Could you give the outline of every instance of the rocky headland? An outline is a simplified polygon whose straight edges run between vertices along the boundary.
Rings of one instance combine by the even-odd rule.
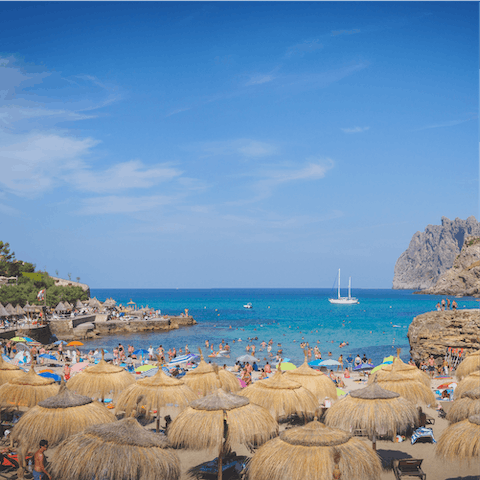
[[[410,354],[414,361],[420,361],[425,360],[432,354],[438,363],[442,362],[449,347],[456,349],[464,349],[464,354],[476,350],[480,349],[480,310],[472,310],[442,311],[427,312],[414,318],[408,329],[408,336],[410,344]]]
[[[68,341],[82,339],[95,338],[106,335],[122,335],[134,333],[159,332],[165,332],[185,326],[195,325],[197,322],[190,316],[175,316],[144,319],[140,317],[136,318],[113,320],[107,320],[107,314],[94,314],[77,317],[56,319],[49,322],[50,332],[59,339]]]
[[[472,216],[464,220],[457,218],[453,221],[443,216],[441,225],[428,225],[424,232],[416,232],[413,236],[407,249],[398,259],[395,266],[393,282],[393,289],[401,289],[422,290],[434,287],[442,274],[451,269],[465,242],[465,237],[474,236],[480,237],[480,223]]]
[[[433,287],[415,293],[439,295],[472,296],[480,296],[480,237],[468,236],[465,240],[462,250],[455,258],[452,268],[443,273]]]

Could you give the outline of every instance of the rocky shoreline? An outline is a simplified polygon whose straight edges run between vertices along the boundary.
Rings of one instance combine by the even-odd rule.
[[[448,348],[459,349],[463,349],[464,354],[480,349],[480,310],[467,309],[469,310],[445,311],[435,311],[425,313],[414,318],[409,327],[407,335],[410,343],[410,353],[413,360],[418,362],[427,360],[431,354],[439,365],[445,357]]]
[[[121,335],[135,333],[142,333],[174,330],[184,326],[191,326],[197,323],[191,316],[181,316],[159,317],[150,318],[145,320],[140,318],[136,319],[129,319],[107,320],[107,314],[94,314],[79,317],[54,319],[49,322],[51,334],[56,336],[59,340],[71,341],[72,340],[97,338],[107,335]]]

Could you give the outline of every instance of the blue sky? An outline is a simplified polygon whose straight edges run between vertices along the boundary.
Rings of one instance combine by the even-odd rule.
[[[331,287],[339,267],[360,288],[390,288],[396,261],[415,232],[446,218],[479,216],[478,88],[478,4],[474,2],[239,2],[98,3],[94,2],[0,2],[0,66],[0,239],[9,242],[19,258],[32,261],[53,275],[79,277],[93,287],[182,288],[239,287]]]

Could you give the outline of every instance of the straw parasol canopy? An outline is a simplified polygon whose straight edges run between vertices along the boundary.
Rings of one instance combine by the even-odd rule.
[[[460,364],[456,370],[455,374],[458,380],[461,380],[469,374],[475,371],[480,370],[480,349],[471,353],[467,356],[465,358]]]
[[[204,359],[201,349],[199,347],[200,357],[201,359],[198,366],[194,369],[187,372],[183,378],[185,384],[189,386],[198,396],[204,396],[215,391],[219,388],[223,388],[225,391],[234,392],[240,390],[240,384],[237,378],[234,374],[223,369],[219,369],[217,364],[207,364]]]
[[[462,381],[460,381],[454,391],[454,398],[457,399],[462,397],[463,393],[472,390],[476,388],[480,385],[480,371],[474,371],[466,376]]]
[[[45,378],[36,374],[34,368],[33,362],[28,372],[11,379],[0,387],[0,404],[3,408],[10,407],[32,407],[36,405],[41,401],[58,393],[59,387],[52,378]]]
[[[115,415],[99,402],[95,402],[89,397],[82,396],[70,391],[62,380],[59,393],[42,401],[25,413],[14,427],[11,433],[11,439],[20,445],[20,449],[26,453],[38,448],[40,440],[45,439],[49,442],[49,447],[54,447],[70,436],[80,432],[92,425],[107,423],[115,421]]]
[[[77,300],[75,306],[75,308],[80,309],[84,307],[83,303],[78,299]]]
[[[24,374],[24,373],[19,367],[8,362],[4,361],[2,354],[0,354],[0,386],[6,383],[10,380]]]
[[[418,424],[418,413],[414,404],[397,393],[382,388],[375,382],[365,388],[353,391],[347,396],[328,409],[325,419],[325,425],[349,431],[356,429],[366,430],[370,437],[380,432],[384,432],[389,436],[393,437],[399,432],[405,432],[409,426]]]
[[[478,461],[480,458],[480,415],[474,415],[462,421],[453,424],[444,430],[436,446],[436,455],[442,457],[447,460],[458,461],[467,461],[471,460]]]
[[[277,421],[283,421],[295,414],[304,418],[313,418],[316,413],[318,406],[318,402],[313,393],[298,383],[290,379],[278,369],[275,374],[270,378],[264,380],[260,380],[243,389],[238,395],[247,397],[251,402],[262,406],[268,410]]]
[[[249,468],[249,480],[301,480],[305,479],[316,480],[330,480],[334,478],[339,478],[351,480],[379,480],[381,473],[381,462],[375,452],[369,447],[368,443],[342,430],[326,426],[315,420],[306,425],[286,430],[278,437],[268,442],[259,449],[250,461]]]
[[[394,359],[392,364],[383,365],[380,369],[372,374],[369,379],[369,383],[373,382],[376,378],[377,381],[388,379],[392,375],[398,375],[406,378],[410,380],[418,380],[430,388],[431,381],[429,375],[417,368],[416,366],[404,363],[400,358],[401,349],[397,349],[397,357]]]
[[[120,366],[115,366],[104,361],[104,352],[102,349],[102,358],[97,365],[89,366],[82,372],[72,377],[68,382],[68,387],[72,390],[81,395],[89,396],[94,399],[104,400],[107,397],[115,400],[122,390],[135,383],[134,377]]]
[[[10,316],[16,315],[15,310],[11,303],[10,303],[6,305],[5,309],[7,312],[9,317]]]
[[[261,445],[278,434],[278,424],[266,409],[250,402],[248,398],[225,392],[221,389],[205,397],[194,401],[173,421],[168,430],[169,441],[176,447],[184,447],[198,450],[215,448],[221,445],[224,437],[224,418],[228,425],[228,432],[226,440],[227,448],[234,444]]]
[[[159,412],[161,407],[170,406],[175,406],[181,409],[185,408],[189,403],[199,398],[192,389],[185,384],[182,380],[167,376],[159,365],[158,371],[153,377],[146,377],[127,387],[120,395],[116,404],[116,413],[123,412],[129,417],[134,409],[138,411],[138,406],[141,406],[147,420],[152,420],[154,416],[154,410]]]
[[[25,311],[23,309],[20,305],[21,304],[17,304],[16,308],[15,306],[15,311],[16,315],[25,315]]]
[[[88,427],[85,431],[69,437],[57,447],[52,460],[52,477],[64,480],[89,480],[93,478],[105,480],[178,480],[180,476],[180,463],[176,454],[167,448],[168,444],[166,436],[150,432],[141,427],[134,418],[129,417],[116,422]]]
[[[480,414],[480,382],[479,385],[476,389],[464,392],[460,398],[454,401],[447,415],[447,420],[451,423],[455,423],[464,420],[471,416]]]
[[[185,447],[197,450],[219,448],[218,465],[218,480],[222,479],[222,458],[225,453],[231,450],[233,444],[243,444],[248,446],[261,445],[278,434],[278,425],[274,418],[263,407],[253,404],[246,398],[236,395],[227,393],[220,389],[214,393],[194,401],[173,421],[168,430],[169,441],[176,447]]]
[[[305,353],[305,361],[301,366],[294,370],[286,371],[285,376],[293,380],[312,392],[319,401],[323,403],[326,397],[330,398],[333,402],[337,400],[337,391],[334,382],[326,375],[310,367],[307,362],[307,356]]]
[[[376,380],[381,388],[398,393],[403,397],[409,400],[415,404],[435,405],[436,401],[435,396],[430,388],[423,383],[417,380],[412,380],[398,374],[391,373],[388,378]]]
[[[9,314],[3,305],[0,302],[0,317],[6,317],[10,316]]]
[[[61,312],[65,312],[67,310],[63,302],[61,302],[56,306],[55,311],[59,313]]]

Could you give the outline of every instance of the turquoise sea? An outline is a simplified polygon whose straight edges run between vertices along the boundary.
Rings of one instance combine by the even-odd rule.
[[[276,352],[278,343],[282,343],[283,355],[298,365],[304,358],[299,344],[303,341],[309,342],[312,347],[318,343],[323,359],[328,358],[328,351],[332,352],[332,358],[337,359],[341,353],[345,357],[365,354],[376,364],[381,362],[383,357],[395,353],[398,346],[402,349],[401,359],[409,360],[408,327],[415,316],[434,309],[441,296],[414,295],[412,291],[383,289],[356,289],[353,293],[360,301],[358,305],[346,306],[329,304],[328,297],[336,294],[331,289],[91,289],[91,295],[102,301],[109,297],[124,305],[132,299],[139,307],[146,306],[160,310],[164,314],[178,315],[187,308],[198,324],[169,332],[115,336],[109,336],[85,342],[85,348],[101,346],[108,350],[121,343],[125,346],[132,344],[136,348],[159,347],[183,349],[187,343],[191,351],[197,353],[197,347],[204,347],[206,339],[214,343],[216,351],[223,338],[231,346],[231,359],[218,358],[213,360],[220,364],[233,365],[236,357],[245,353],[248,337],[256,337],[257,355],[262,361],[267,352],[257,352],[261,341],[275,341],[271,352]],[[459,308],[479,308],[479,303],[473,298],[456,299]],[[253,309],[245,309],[242,305],[252,302]],[[345,348],[338,347],[342,341],[350,343]]]

